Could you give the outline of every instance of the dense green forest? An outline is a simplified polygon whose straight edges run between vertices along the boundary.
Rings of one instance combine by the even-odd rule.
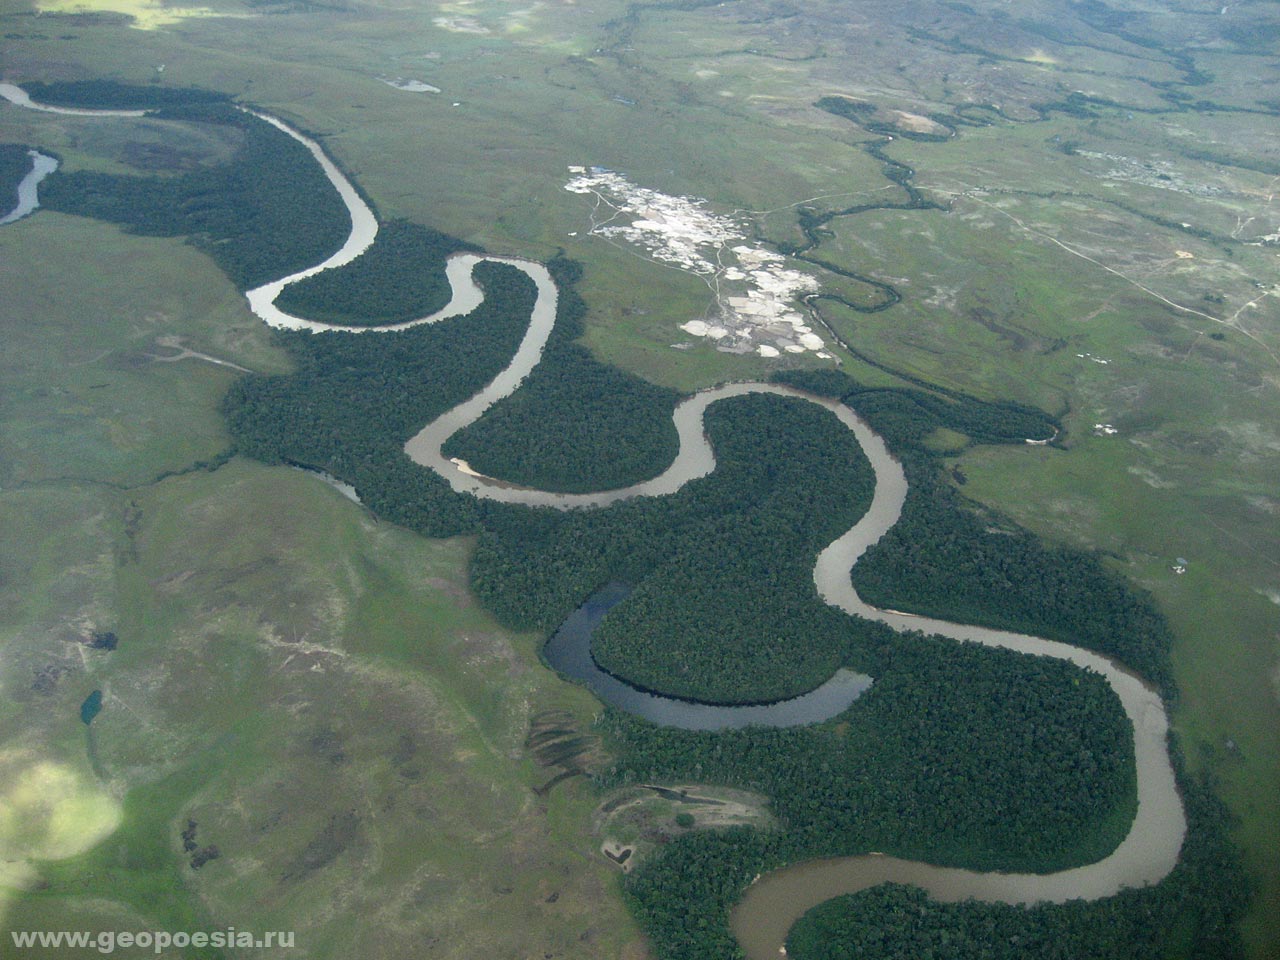
[[[835,721],[802,727],[695,732],[662,727],[611,710],[602,727],[618,760],[605,782],[680,782],[691,778],[743,787],[769,795],[793,858],[881,850],[912,859],[984,870],[1048,871],[1090,862],[1108,854],[1128,831],[1134,808],[1133,747],[1128,721],[1107,682],[1064,661],[912,634],[888,639],[875,652],[877,681]]]
[[[482,473],[528,487],[559,492],[580,493],[620,488],[656,475],[672,462],[679,446],[671,415],[679,394],[597,361],[587,348],[575,343],[549,348],[542,361],[513,395],[498,403],[476,423],[452,437],[443,448],[449,457],[460,457]]]
[[[847,618],[818,599],[811,572],[816,552],[850,526],[870,503],[875,476],[853,437],[829,412],[804,400],[757,394],[720,401],[707,411],[705,426],[717,455],[717,470],[669,497],[628,500],[600,510],[558,513],[485,506],[485,527],[472,564],[473,588],[507,623],[549,630],[601,584],[622,579],[636,588],[603,622],[593,641],[593,653],[602,667],[640,686],[666,694],[721,703],[745,703],[780,699],[813,689],[849,657],[850,643],[875,625]]]
[[[581,336],[586,307],[576,288],[580,267],[559,256],[547,265],[559,289],[556,323],[541,360],[515,394],[497,403],[476,423],[455,435],[445,444],[445,454],[464,459],[482,473],[536,489],[577,493],[620,488],[656,475],[669,465],[678,450],[678,439],[670,415],[680,395],[596,359],[587,348],[574,341]]]
[[[819,599],[811,577],[815,555],[867,510],[875,482],[869,463],[849,431],[824,409],[803,400],[753,395],[717,404],[707,414],[707,431],[717,453],[717,472],[685,495],[690,502],[703,504],[696,521],[683,527],[669,554],[659,556],[629,597],[604,620],[592,640],[593,657],[603,668],[637,686],[684,698],[723,703],[764,702],[796,695],[823,683],[842,663],[850,622]]]
[[[476,250],[474,246],[409,221],[394,220],[380,226],[375,244],[353,262],[336,269],[325,271],[287,286],[276,299],[276,306],[287,313],[327,323],[358,326],[379,326],[401,323],[425,317],[446,306],[452,293],[445,273],[446,258],[453,253]]]
[[[1171,639],[1166,622],[1150,600],[1104,566],[1101,556],[1045,543],[996,513],[967,502],[944,477],[939,456],[925,444],[939,426],[966,434],[972,442],[1021,443],[1028,436],[1047,436],[1058,427],[1042,413],[1012,404],[992,403],[955,395],[933,395],[917,390],[864,389],[840,372],[798,372],[781,374],[774,379],[825,395],[840,397],[880,434],[903,463],[910,486],[900,521],[856,564],[851,577],[861,597],[872,605],[906,610],[949,620],[1035,634],[1092,649],[1121,661],[1172,694],[1167,652]]]
[[[852,121],[870,133],[888,137],[897,137],[924,142],[944,142],[954,136],[956,124],[983,125],[977,121],[966,121],[963,117],[928,114],[929,118],[945,129],[947,133],[920,132],[906,128],[898,124],[874,119],[879,110],[875,104],[842,96],[824,96],[815,103],[818,108]]]
[[[229,95],[215,91],[186,87],[167,87],[155,84],[145,86],[131,85],[103,79],[24,83],[23,87],[33,101],[56,106],[93,109],[156,109],[193,104],[230,102]]]
[[[866,419],[896,452],[917,448],[932,453],[924,444],[937,429],[946,428],[966,435],[971,443],[996,444],[1022,444],[1028,439],[1047,441],[1061,431],[1060,423],[1042,411],[1016,403],[983,401],[952,390],[933,388],[929,391],[907,388],[866,388],[842,371],[831,369],[792,369],[775,372],[771,380],[823,396],[844,401]]]
[[[940,478],[936,465],[917,456],[902,458],[910,486],[900,521],[856,564],[851,577],[861,597],[871,605],[904,609],[946,619],[1031,633],[1099,651],[1131,667],[1166,691],[1173,689],[1167,659],[1168,627],[1152,603],[1103,566],[1096,556],[1043,542],[1000,517],[962,506],[954,488]]]
[[[845,395],[845,401],[876,427],[877,431],[895,448],[923,444],[938,428],[946,428],[966,435],[972,443],[1001,444],[1007,443],[1022,444],[1028,439],[1045,440],[1056,434],[1056,424],[1043,412],[1011,403],[991,403],[957,395],[946,396],[913,389],[857,389]]]
[[[305,147],[276,128],[229,104],[213,102],[168,107],[161,115],[170,119],[237,126],[243,133],[243,144],[232,162],[167,178],[113,175],[89,171],[55,172],[41,186],[41,205],[49,209],[108,220],[136,233],[160,236],[184,236],[214,259],[239,288],[247,289],[318,263],[340,247],[350,230],[350,219],[339,196]]]
[[[526,519],[526,514],[494,516],[472,566],[477,590],[512,625],[549,629],[597,585],[620,577],[637,587],[632,596],[605,620],[592,642],[596,660],[607,670],[649,690],[714,702],[752,702],[805,691],[827,677],[844,644],[837,639],[849,619],[822,613],[810,577],[816,553],[856,520],[869,499],[871,479],[846,430],[817,409],[798,400],[786,426],[778,425],[795,443],[768,435],[775,400],[757,396],[739,441],[725,422],[727,403],[713,406],[707,421],[720,464],[714,475],[663,501],[639,501],[566,518]],[[880,390],[856,392],[848,398],[902,455],[912,484],[902,520],[856,568],[854,581],[870,603],[1059,638],[1112,655],[1167,687],[1167,628],[1154,607],[1089,554],[1046,545],[1002,519],[979,515],[966,507],[919,442],[940,425],[962,426],[989,439],[1017,443],[1036,422],[1021,408],[902,395]],[[720,491],[749,478],[804,507],[797,509]],[[823,467],[817,458],[843,452],[849,459]],[[855,485],[865,482],[862,502]]]
[[[664,960],[741,960],[742,950],[728,927],[729,913],[756,876],[789,863],[790,848],[785,834],[742,827],[713,831],[696,831],[677,838],[622,881],[629,907],[654,948],[655,954]]]
[[[318,467],[354,484],[367,504],[390,518],[433,536],[453,535],[474,529],[477,509],[498,509],[452,493],[443,480],[411,463],[400,449],[405,441],[435,416],[481,389],[509,361],[527,326],[534,295],[533,282],[512,267],[481,263],[474,274],[486,291],[486,302],[469,316],[389,334],[281,334],[300,371],[286,378],[246,378],[229,393],[225,408],[242,451],[269,462],[289,461]],[[577,480],[633,482],[669,463],[676,447],[669,415],[676,395],[594,361],[580,346],[553,338],[541,367],[548,367],[565,412],[543,408],[547,393],[528,381],[512,396],[508,415],[499,404],[500,430],[485,433],[487,417],[479,421],[480,440],[457,455],[474,454],[474,464],[503,477],[537,483],[567,468]],[[522,443],[558,454],[555,463],[533,455],[522,462],[536,473],[531,477],[486,459],[512,449],[495,444],[513,426]],[[583,430],[579,405],[596,399],[585,387],[606,385],[640,399],[624,401]],[[623,415],[634,421],[618,428],[617,446],[607,446],[608,428]],[[554,446],[567,436],[581,441],[570,450]],[[490,292],[515,286],[522,291],[492,298]],[[554,613],[557,618],[579,601],[574,597]],[[553,272],[570,268],[552,261]]]
[[[1236,960],[1244,955],[1235,926],[1248,900],[1248,883],[1227,833],[1229,815],[1209,785],[1179,776],[1190,829],[1178,864],[1168,878],[1153,886],[1126,890],[1113,898],[1028,909],[975,902],[942,906],[910,888],[884,886],[821,905],[793,928],[787,954],[805,960],[900,957],[940,960],[998,960],[1002,957],[1134,960],[1175,957],[1191,960]],[[633,910],[661,957],[683,960],[722,960],[742,954],[728,927],[728,914],[755,876],[781,865],[842,847],[841,838],[832,836],[819,850],[798,846],[789,831],[764,832],[745,827],[687,835],[672,842],[623,882]],[[930,789],[927,802],[946,800]],[[1060,934],[1061,948],[1049,940]]]

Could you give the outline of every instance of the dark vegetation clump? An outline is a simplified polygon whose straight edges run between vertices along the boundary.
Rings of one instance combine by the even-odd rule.
[[[82,722],[86,725],[91,724],[94,718],[101,712],[103,705],[103,693],[99,688],[90,693],[82,703],[80,709],[80,717]]]
[[[281,882],[297,881],[334,861],[353,844],[359,841],[362,835],[361,819],[353,810],[331,815],[329,820],[287,867],[281,878]]]
[[[199,870],[209,862],[213,860],[218,859],[221,855],[219,848],[215,845],[208,845],[196,851],[192,856],[190,862],[192,869]]]
[[[59,663],[49,663],[35,669],[31,688],[34,692],[46,696],[53,694],[56,690],[59,682],[64,675],[70,671],[66,665]]]
[[[582,271],[578,264],[558,255],[546,264],[559,289],[556,322],[540,362],[517,391],[491,408],[482,419],[449,439],[443,451],[449,456],[462,458],[481,473],[539,489],[573,493],[620,488],[656,475],[669,465],[679,446],[671,414],[680,394],[600,361],[576,340],[583,335],[587,307],[576,287]]]
[[[113,631],[94,631],[81,642],[90,649],[112,651],[116,649],[118,645],[118,637]]]
[[[351,226],[344,204],[306,148],[278,129],[224,102],[196,99],[164,109],[164,118],[232,126],[243,132],[243,143],[232,161],[167,178],[116,175],[90,171],[54,172],[41,185],[41,205],[49,209],[103,219],[142,235],[183,237],[213,258],[239,288],[248,289],[320,262],[341,246]]]
[[[157,85],[131,85],[103,79],[24,83],[24,88],[33,101],[57,106],[96,109],[156,109],[177,107],[193,104],[228,103],[231,98],[226,93],[190,87],[168,87]]]
[[[0,217],[6,215],[16,206],[18,185],[32,169],[32,160],[28,153],[29,147],[17,144],[0,144]]]
[[[411,462],[402,445],[424,425],[484,387],[506,366],[523,336],[536,294],[532,281],[510,266],[483,262],[473,274],[486,293],[484,303],[469,316],[375,336],[347,333],[280,332],[278,339],[293,356],[296,372],[281,376],[248,375],[235,382],[223,402],[229,427],[240,452],[269,463],[287,462],[319,469],[352,484],[369,507],[385,518],[433,536],[452,536],[475,529],[476,501],[453,494],[445,481]]]
[[[1117,895],[1095,901],[1037,905],[1031,908],[973,901],[960,904],[942,904],[915,887],[892,884],[828,901],[810,911],[796,924],[787,940],[787,954],[796,960],[841,960],[854,956],[944,956],[958,960],[1016,960],[1027,957],[1119,957],[1156,960],[1170,955],[1169,946],[1176,946],[1176,955],[1201,960],[1230,960],[1244,955],[1235,925],[1244,913],[1249,883],[1239,867],[1226,832],[1231,816],[1205,782],[1191,782],[1182,792],[1190,823],[1180,862],[1169,877],[1156,886],[1123,890]]]

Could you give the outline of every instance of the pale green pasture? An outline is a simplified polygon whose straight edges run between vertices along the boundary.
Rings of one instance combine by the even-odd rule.
[[[1036,244],[1018,244],[1005,224],[983,214],[964,216],[952,211],[874,211],[835,222],[835,237],[822,245],[815,254],[835,264],[895,285],[904,299],[895,308],[870,314],[855,314],[824,303],[821,308],[853,346],[892,368],[989,398],[1017,399],[1055,410],[1063,403],[1065,386],[1057,354],[1071,348],[1071,362],[1060,360],[1071,373],[1082,369],[1073,353],[1089,351],[1091,326],[1081,320],[1094,309],[1107,279],[1078,268]],[[1046,367],[1041,358],[1051,355],[1054,364]],[[1074,283],[1064,285],[1067,270]]]
[[[687,391],[728,379],[741,378],[764,371],[765,365],[756,359],[717,352],[710,340],[689,335],[678,326],[691,319],[706,319],[716,300],[704,280],[642,258],[628,248],[605,244],[604,240],[589,238],[574,247],[574,256],[594,245],[580,290],[589,307],[585,341],[600,358],[628,369],[652,381]],[[674,350],[673,344],[688,344],[688,349]]]
[[[858,346],[888,363],[957,387],[963,380],[988,395],[1018,398],[1056,408],[1071,381],[1090,377],[1092,358],[1107,360],[1125,348],[1167,360],[1207,348],[1212,356],[1226,349],[1207,340],[1217,332],[1245,351],[1222,358],[1235,371],[1239,357],[1275,348],[1275,298],[1255,285],[1240,261],[1264,265],[1265,251],[1250,249],[1231,259],[1196,238],[1154,238],[1142,221],[1118,211],[1081,202],[1056,206],[1036,198],[989,197],[956,202],[951,211],[876,211],[835,222],[836,236],[819,247],[818,256],[897,285],[905,301],[889,311],[858,317],[854,322],[864,335]],[[1240,374],[1247,386],[1255,386],[1267,368],[1267,363]],[[1047,392],[1036,385],[1050,369],[1061,371]],[[1223,290],[1226,304],[1207,303],[1202,293]]]
[[[1273,146],[1259,128],[1259,117],[1236,114],[1173,113],[1157,115],[1124,115],[1108,109],[1099,119],[1085,122],[1056,114],[1048,122],[1026,123],[999,122],[989,128],[962,128],[960,135],[942,144],[912,144],[909,151],[916,159],[918,184],[941,199],[976,189],[1053,194],[1062,202],[1088,197],[1125,204],[1141,212],[1228,237],[1238,224],[1237,216],[1273,217],[1267,201],[1272,177],[1265,173],[1222,165],[1214,157],[1251,157],[1262,163],[1277,163]],[[1191,236],[1174,230],[1167,235],[1172,239]]]
[[[160,926],[192,923],[295,930],[312,956],[344,956],[356,948],[402,954],[413,943],[439,937],[446,955],[469,956],[474,949],[617,954],[634,933],[613,894],[611,874],[603,862],[588,860],[590,794],[570,783],[539,803],[528,788],[547,776],[522,758],[529,713],[550,707],[571,709],[586,721],[594,710],[587,695],[559,683],[537,663],[534,638],[511,636],[475,605],[466,589],[467,542],[430,542],[377,522],[316,479],[298,472],[235,461],[216,472],[177,477],[129,495],[138,512],[131,546],[116,540],[114,557],[91,554],[114,575],[95,587],[104,594],[93,620],[122,638],[115,653],[77,652],[66,638],[52,647],[37,623],[25,618],[11,640],[16,684],[29,663],[60,657],[70,665],[54,698],[28,693],[17,739],[79,768],[84,734],[75,708],[90,686],[105,690],[105,707],[92,726],[106,794],[126,797],[126,824],[100,847],[75,859],[35,865],[50,886],[11,905],[8,923],[21,929],[89,897],[120,904]],[[197,872],[183,865],[178,835],[188,819],[197,820],[199,844],[217,844],[223,856]],[[564,807],[576,830],[549,828],[544,803]],[[31,575],[37,592],[69,572]],[[39,729],[29,718],[56,709]],[[555,911],[544,902],[559,892]]]
[[[1244,22],[1237,22],[1240,33],[1247,37],[1251,34],[1261,42],[1253,50],[1227,47],[1206,50],[1196,58],[1200,67],[1208,76],[1208,83],[1195,92],[1205,99],[1247,109],[1257,109],[1261,103],[1274,103],[1280,93],[1280,84],[1273,71],[1276,46],[1273,33],[1269,42],[1261,27],[1275,28],[1274,20],[1268,23],[1260,18],[1243,18]],[[1255,122],[1261,124],[1268,123],[1266,117],[1255,117]]]
[[[283,357],[267,345],[266,332],[244,307],[242,298],[207,258],[178,242],[128,237],[109,226],[84,219],[41,212],[0,232],[0,280],[7,294],[2,316],[7,344],[0,370],[7,387],[0,430],[0,480],[6,487],[66,478],[128,487],[220,454],[229,444],[216,404],[236,374],[228,367],[193,358],[168,363],[156,358],[178,355],[178,348],[160,344],[161,338],[175,338],[186,348],[232,363],[264,369],[281,369]]]

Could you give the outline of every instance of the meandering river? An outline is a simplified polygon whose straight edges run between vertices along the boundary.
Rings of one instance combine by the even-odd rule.
[[[377,230],[376,217],[318,144],[272,116],[255,113],[310,149],[346,205],[353,225],[344,247],[323,263],[248,292],[250,308],[270,325],[295,329],[342,330],[370,335],[469,313],[484,297],[470,277],[473,266],[486,258],[513,265],[534,279],[538,294],[529,328],[510,365],[484,390],[427,425],[405,447],[415,461],[441,475],[454,489],[489,499],[562,508],[597,507],[629,497],[666,495],[715,469],[715,458],[701,426],[706,408],[723,398],[758,392],[797,397],[822,405],[853,433],[875,468],[876,491],[869,511],[848,531],[820,553],[814,567],[814,581],[822,599],[847,613],[880,621],[897,630],[915,630],[1068,661],[1103,675],[1118,697],[1133,730],[1138,792],[1137,812],[1129,833],[1113,853],[1093,864],[1049,874],[976,873],[872,854],[809,862],[777,870],[756,881],[733,912],[732,927],[751,960],[775,960],[793,921],[823,900],[890,881],[917,884],[939,900],[973,899],[1014,903],[1103,898],[1125,887],[1156,883],[1175,866],[1187,826],[1167,747],[1168,720],[1160,696],[1140,679],[1103,656],[1061,642],[873,608],[860,600],[849,579],[852,566],[898,520],[907,490],[905,475],[880,438],[846,406],[769,383],[736,383],[704,391],[680,403],[674,414],[680,442],[678,457],[659,477],[619,490],[573,495],[517,488],[471,473],[443,456],[440,449],[449,436],[477,420],[494,403],[513,392],[539,361],[556,315],[556,285],[542,265],[519,259],[459,255],[447,264],[454,297],[443,310],[411,323],[379,328],[336,327],[286,315],[273,305],[282,288],[298,279],[351,262],[373,243]],[[599,695],[661,723],[639,700],[620,702],[601,687]],[[38,109],[18,88],[0,84],[0,94],[12,102]],[[585,665],[582,680],[597,689]],[[707,723],[723,727],[723,718],[708,717]]]

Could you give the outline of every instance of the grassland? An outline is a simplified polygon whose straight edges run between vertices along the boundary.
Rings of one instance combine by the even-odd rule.
[[[708,198],[719,212],[752,211],[765,236],[797,243],[794,204],[829,210],[902,196],[863,148],[873,135],[812,105],[835,93],[924,117],[963,110],[992,124],[935,144],[897,139],[886,149],[946,211],[873,210],[831,221],[817,253],[842,267],[893,284],[904,301],[872,315],[823,301],[824,317],[860,353],[894,370],[986,397],[1022,400],[1064,415],[1064,449],[974,449],[956,457],[967,493],[1048,537],[1109,551],[1116,566],[1154,594],[1177,631],[1175,725],[1194,767],[1213,769],[1240,823],[1236,836],[1262,891],[1246,930],[1254,957],[1280,950],[1271,918],[1280,907],[1280,828],[1271,799],[1280,787],[1280,648],[1277,394],[1280,378],[1275,246],[1257,245],[1280,226],[1275,202],[1274,39],[1264,4],[1190,4],[1175,18],[1130,5],[1021,4],[1015,13],[989,6],[809,3],[802,16],[764,0],[688,9],[603,3],[523,8],[488,0],[469,4],[254,7],[252,19],[192,19],[144,33],[104,15],[36,19],[20,8],[4,16],[6,76],[47,80],[101,77],[214,87],[259,103],[317,132],[386,216],[404,216],[500,251],[542,257],[560,248],[586,264],[587,343],[604,359],[680,389],[767,372],[765,360],[730,357],[704,345],[677,352],[678,324],[709,309],[706,284],[585,234],[590,203],[562,189],[568,164],[611,165],[647,187]],[[163,765],[122,750],[112,696],[95,726],[111,780],[102,788],[88,767],[70,679],[41,710],[3,713],[5,743],[55,762],[69,797],[105,797],[131,825],[128,786],[159,782],[156,820],[168,833],[192,811],[225,857],[182,879],[183,899],[164,909],[257,916],[226,878],[234,860],[259,899],[337,815],[367,817],[332,862],[346,883],[281,897],[262,916],[288,920],[347,890],[335,915],[358,916],[370,890],[425,889],[436,929],[468,929],[431,885],[413,888],[386,839],[416,822],[401,810],[373,820],[346,792],[304,816],[300,795],[327,770],[308,739],[324,722],[351,741],[347,766],[398,797],[424,790],[375,758],[391,734],[355,696],[340,716],[340,692],[386,698],[390,715],[431,717],[432,750],[477,753],[446,767],[474,811],[515,817],[513,784],[533,782],[527,760],[496,759],[519,738],[484,676],[463,670],[447,639],[425,646],[411,637],[490,633],[460,585],[465,546],[400,543],[304,477],[268,480],[243,464],[151,483],[226,448],[213,406],[233,372],[198,360],[157,364],[156,337],[178,333],[190,348],[258,370],[281,364],[213,267],[180,244],[126,239],[97,226],[42,214],[0,236],[6,292],[5,404],[0,416],[7,542],[32,544],[5,567],[12,622],[6,625],[5,688],[54,658],[85,679],[125,668],[82,658],[68,624],[130,620],[145,638],[139,658],[178,670],[179,681],[103,676],[155,711],[145,731],[177,723]],[[2,139],[55,148],[70,166],[121,171],[212,161],[228,147],[144,121],[125,134],[105,122],[35,116],[0,105]],[[203,510],[228,525],[263,521],[251,498],[278,504],[277,487],[332,520],[335,568],[247,539],[243,558],[181,558],[176,516]],[[573,782],[554,790],[527,869],[543,880],[584,854],[588,805]],[[221,838],[266,821],[271,766],[305,771],[290,807],[298,821],[268,830],[284,868],[236,861]],[[281,668],[298,721],[244,673],[275,669],[288,657],[268,634],[344,651],[344,667]],[[203,669],[233,678],[276,725],[245,720],[162,654],[171,644]],[[176,704],[197,704],[248,760],[232,763],[185,725]],[[155,599],[179,561],[203,576],[187,605]],[[108,926],[141,898],[75,900],[74,906]],[[261,624],[245,611],[252,586],[291,597]],[[1123,105],[1071,114],[1042,107],[1078,91]],[[22,917],[55,918],[73,902],[56,893],[19,902]],[[534,924],[528,905],[519,924],[549,930],[572,914],[563,897]],[[867,383],[893,383],[892,375],[839,352],[847,370]],[[442,563],[440,592],[425,591],[407,572],[416,564]],[[378,78],[418,77],[443,93],[404,93]],[[208,757],[208,780],[182,780],[180,757]],[[515,660],[531,672],[530,638],[504,638]],[[616,936],[591,956],[622,950],[628,921],[612,913]],[[1220,108],[1174,112],[1167,91]],[[458,827],[456,806],[433,836],[480,836]],[[196,629],[225,615],[225,644]],[[482,877],[502,858],[475,852],[469,860]],[[201,533],[230,550],[237,539],[206,524]],[[576,696],[524,679],[546,701]],[[483,776],[497,784],[491,803],[472,792]],[[177,156],[130,145],[179,143]],[[355,863],[376,866],[361,894]],[[87,871],[94,853],[59,870]],[[57,659],[39,651],[62,635]],[[193,596],[224,599],[199,611]]]

